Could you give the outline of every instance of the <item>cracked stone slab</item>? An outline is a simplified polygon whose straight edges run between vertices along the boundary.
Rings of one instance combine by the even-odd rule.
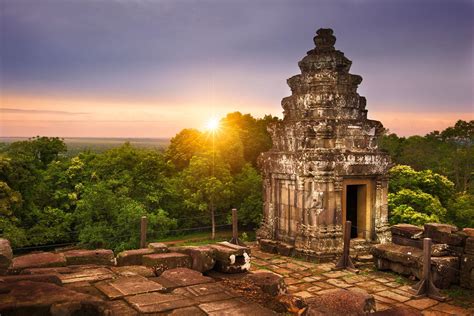
[[[133,276],[123,277],[116,279],[108,281],[103,281],[95,284],[96,287],[101,291],[110,299],[115,299],[120,298],[125,296],[141,294],[150,292],[161,291],[165,289],[162,285],[156,282],[151,281],[141,276]]]
[[[250,303],[238,298],[233,299],[225,300],[200,304],[199,307],[200,308],[209,315],[217,316],[218,315],[227,315],[238,316],[257,315],[262,316],[273,315],[277,314],[268,309],[264,308],[259,305],[254,303]]]
[[[139,313],[160,313],[191,306],[195,305],[196,301],[191,298],[186,297],[181,295],[171,294],[165,294],[154,292],[153,293],[149,293],[126,297],[125,300],[136,309]]]
[[[167,270],[162,273],[160,277],[156,278],[156,281],[164,286],[169,289],[173,289],[179,287],[189,286],[199,284],[214,282],[214,279],[202,275],[202,273],[186,268],[177,268],[175,269]]]
[[[199,284],[191,286],[179,288],[172,291],[173,294],[177,294],[192,298],[201,303],[230,299],[236,297],[237,295],[233,293],[221,284],[217,283],[209,283],[205,284]]]
[[[115,276],[109,269],[105,268],[93,268],[91,269],[85,269],[74,272],[67,274],[60,274],[58,275],[60,279],[63,284],[86,281],[91,282],[95,282],[110,279]]]
[[[145,277],[154,277],[155,275],[153,271],[150,267],[148,267],[137,265],[133,265],[129,266],[111,267],[111,270],[115,273],[122,276],[128,276],[139,275]]]

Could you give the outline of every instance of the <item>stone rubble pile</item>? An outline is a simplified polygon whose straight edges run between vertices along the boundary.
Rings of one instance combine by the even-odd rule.
[[[423,228],[408,224],[399,224],[391,227],[392,239],[392,243],[374,245],[371,250],[376,267],[381,270],[391,270],[397,273],[408,276],[412,275],[419,279],[422,275],[423,257],[423,238],[431,238],[433,243],[431,251],[431,266],[433,281],[436,286],[440,288],[447,288],[453,284],[458,284],[465,288],[474,289],[474,229],[467,228],[461,231],[455,226],[446,224],[428,223]]]

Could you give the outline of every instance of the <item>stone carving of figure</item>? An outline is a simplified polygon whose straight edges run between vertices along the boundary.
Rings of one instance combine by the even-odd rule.
[[[311,209],[315,211],[316,211],[317,214],[320,214],[324,209],[324,192],[317,191],[313,191],[312,194],[312,202]]]

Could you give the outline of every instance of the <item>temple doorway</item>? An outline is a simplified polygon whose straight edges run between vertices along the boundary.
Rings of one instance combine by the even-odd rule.
[[[351,238],[359,238],[370,239],[371,235],[370,231],[371,225],[370,221],[371,217],[371,201],[372,197],[371,190],[372,186],[370,180],[365,180],[349,179],[345,181],[343,196],[343,226],[346,221],[351,221],[352,225],[351,230]]]

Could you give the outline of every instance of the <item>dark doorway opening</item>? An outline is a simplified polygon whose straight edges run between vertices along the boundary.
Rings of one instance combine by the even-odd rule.
[[[358,185],[347,185],[346,196],[346,220],[351,221],[351,238],[358,238],[358,231],[357,227],[358,219],[357,217],[358,213]]]

